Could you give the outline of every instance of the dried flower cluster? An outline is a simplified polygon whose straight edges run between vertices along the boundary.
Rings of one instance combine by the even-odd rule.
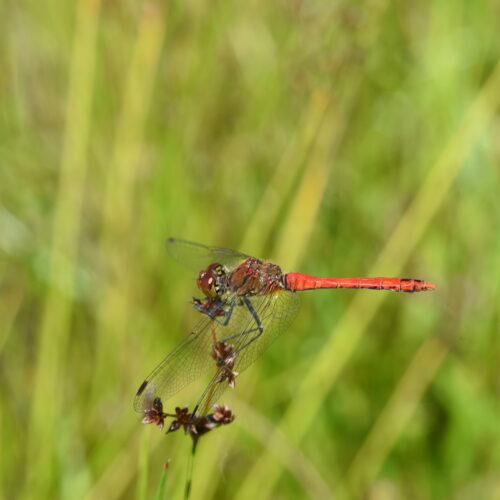
[[[217,427],[231,423],[234,419],[234,415],[227,405],[221,406],[215,403],[213,413],[201,416],[190,413],[187,407],[183,408],[175,407],[175,413],[171,414],[163,412],[163,405],[160,397],[155,399],[150,409],[144,411],[143,424],[149,424],[153,423],[163,430],[166,418],[173,418],[166,433],[174,432],[180,428],[184,428],[185,433],[190,435],[195,441],[202,435]]]
[[[235,379],[238,374],[239,373],[233,370],[236,357],[236,354],[233,347],[226,342],[220,341],[214,344],[211,356],[215,359],[217,367],[222,368],[221,372],[215,383],[222,383],[227,379],[229,387],[234,388],[235,386]]]

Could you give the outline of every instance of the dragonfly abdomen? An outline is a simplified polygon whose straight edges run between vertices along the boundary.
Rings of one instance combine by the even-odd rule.
[[[326,289],[339,288],[362,289],[387,290],[409,292],[409,293],[436,289],[433,283],[417,279],[397,278],[385,278],[381,277],[373,278],[324,278],[311,276],[300,273],[289,273],[285,275],[285,284],[287,289],[294,291],[301,291],[324,288]]]

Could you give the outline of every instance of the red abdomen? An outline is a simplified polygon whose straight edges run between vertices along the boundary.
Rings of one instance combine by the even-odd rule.
[[[300,291],[325,288],[341,288],[362,289],[385,290],[409,292],[409,293],[429,290],[433,290],[437,287],[431,282],[416,279],[398,278],[386,278],[382,277],[372,278],[324,278],[311,276],[300,273],[289,273],[285,275],[285,285],[287,289],[294,291]]]

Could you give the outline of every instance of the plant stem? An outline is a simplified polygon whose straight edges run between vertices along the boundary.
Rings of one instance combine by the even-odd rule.
[[[164,464],[160,480],[159,486],[157,491],[156,500],[160,500],[164,499],[165,493],[165,487],[166,483],[167,471],[169,467],[169,463],[168,462]]]
[[[193,444],[192,446],[191,453],[188,464],[187,473],[185,492],[184,500],[189,500],[191,490],[193,473],[194,459],[196,451],[198,440],[198,436],[192,436],[193,440]]]

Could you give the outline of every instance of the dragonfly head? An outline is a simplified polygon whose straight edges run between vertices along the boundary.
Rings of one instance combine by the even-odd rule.
[[[223,278],[226,274],[221,264],[215,263],[210,265],[207,269],[200,272],[197,281],[197,285],[206,297],[214,299],[220,296],[223,292]]]

